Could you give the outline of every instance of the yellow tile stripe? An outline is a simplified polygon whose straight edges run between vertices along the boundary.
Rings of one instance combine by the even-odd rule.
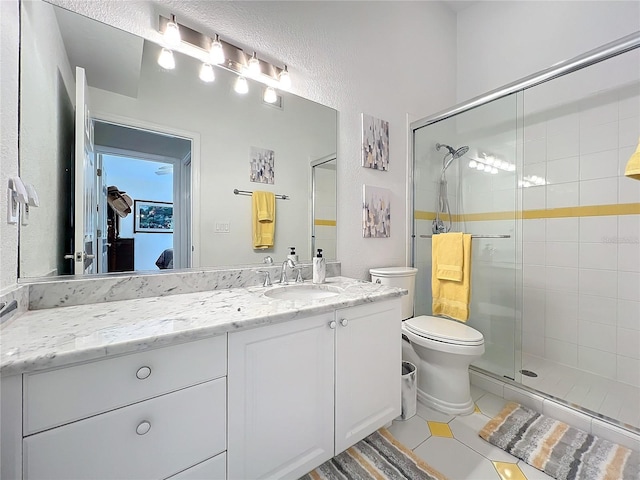
[[[498,212],[488,212],[469,214],[452,214],[452,222],[473,221],[531,219],[562,218],[588,217],[595,216],[632,215],[640,214],[640,203],[627,203],[625,204],[593,205],[589,206],[567,207],[548,209],[525,210],[521,212],[510,211]],[[435,212],[415,210],[414,215],[415,220],[431,220],[435,219]],[[448,220],[448,215],[441,215],[442,220]]]
[[[319,219],[315,219],[313,223],[317,226],[336,226],[336,220],[329,220]]]

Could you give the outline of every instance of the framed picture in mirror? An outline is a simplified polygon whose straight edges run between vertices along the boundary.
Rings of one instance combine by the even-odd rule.
[[[173,233],[173,203],[165,202],[159,202],[143,200],[134,200],[134,207],[135,216],[134,225],[134,233]]]

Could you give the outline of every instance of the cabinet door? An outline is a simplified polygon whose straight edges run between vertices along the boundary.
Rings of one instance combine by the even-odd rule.
[[[401,319],[400,298],[389,301],[364,305],[336,311],[337,330],[336,335],[335,450],[336,455],[367,436],[397,417],[401,412]]]
[[[335,329],[330,326],[334,318],[332,313],[229,334],[228,387],[228,479],[297,478],[333,456],[334,346]]]

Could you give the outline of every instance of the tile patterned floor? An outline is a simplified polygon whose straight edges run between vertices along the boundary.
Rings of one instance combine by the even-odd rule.
[[[503,408],[506,400],[476,387],[472,386],[472,395],[477,407],[473,414],[464,416],[447,415],[436,411],[418,402],[417,415],[405,421],[395,420],[389,430],[396,438],[429,464],[451,480],[547,480],[552,478],[480,438],[477,434],[485,424]]]
[[[531,355],[523,354],[523,368],[534,371],[539,376],[534,378],[523,376],[522,380],[524,385],[609,417],[640,429],[640,388],[574,368]]]

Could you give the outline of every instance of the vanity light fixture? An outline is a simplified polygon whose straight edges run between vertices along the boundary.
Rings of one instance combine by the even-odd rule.
[[[225,57],[223,47],[221,41],[220,43],[219,35],[215,34],[215,38],[212,42],[209,52],[210,62],[216,65],[223,64],[225,61]]]
[[[214,70],[211,64],[205,63],[203,63],[200,69],[199,76],[200,79],[204,82],[209,83],[214,81],[215,79],[215,75]]]
[[[278,99],[277,94],[274,88],[270,86],[267,86],[264,92],[263,99],[266,103],[270,103],[271,104],[276,103]]]
[[[286,90],[290,89],[291,85],[291,79],[289,74],[287,65],[284,65],[284,67],[279,76],[279,87],[282,89]]]
[[[248,93],[249,89],[247,80],[244,76],[240,75],[236,80],[234,88],[235,92],[240,94],[244,94]]]
[[[254,51],[251,57],[248,62],[247,72],[250,77],[256,78],[261,74],[260,61],[258,60],[256,52]]]
[[[175,68],[175,60],[172,51],[166,48],[162,48],[162,50],[159,56],[157,61],[159,65],[163,68],[167,70],[171,70]]]
[[[163,37],[165,43],[168,47],[173,48],[179,46],[181,42],[181,38],[180,31],[178,25],[176,21],[175,15],[171,15],[171,19],[166,25]]]
[[[180,45],[180,52],[198,59],[204,63],[212,66],[217,65],[242,77],[250,76],[256,80],[268,86],[281,89],[289,89],[291,85],[291,79],[286,65],[281,68],[258,58],[255,51],[249,56],[243,49],[228,42],[220,40],[219,35],[212,36],[204,34],[185,25],[176,23],[174,14],[167,17],[160,15],[158,29],[163,38],[163,43],[168,53],[163,51],[159,63],[166,69],[174,68],[176,62],[168,60],[171,50],[170,45]],[[236,91],[248,91],[248,84],[245,77],[236,81]]]

